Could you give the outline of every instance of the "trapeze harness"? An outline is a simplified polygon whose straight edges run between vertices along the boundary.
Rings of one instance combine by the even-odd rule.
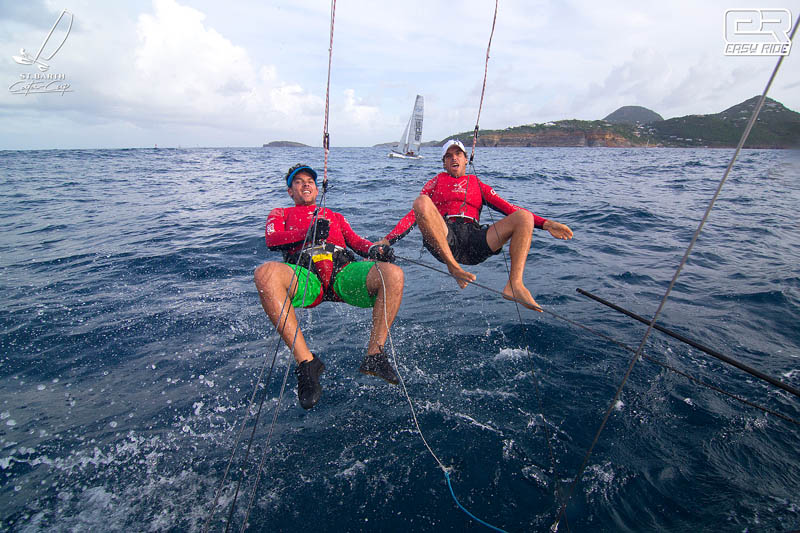
[[[328,237],[321,243],[302,245],[312,221],[316,205],[272,209],[267,219],[265,234],[266,243],[269,249],[275,251],[283,251],[284,262],[308,268],[319,278],[323,289],[321,293],[309,307],[313,307],[324,301],[342,301],[333,289],[335,276],[348,264],[356,260],[355,255],[348,247],[363,257],[367,256],[371,242],[355,233],[343,216],[326,208],[320,210],[318,217],[329,220],[330,228]]]
[[[495,210],[507,215],[523,208],[510,203],[499,196],[493,188],[483,183],[474,175],[464,175],[456,179],[446,172],[442,172],[426,183],[422,189],[421,194],[429,196],[447,223],[458,222],[479,225],[481,209],[484,204]],[[398,222],[395,228],[385,237],[391,245],[408,234],[416,222],[415,213],[413,209]],[[534,224],[536,228],[542,229],[546,219],[531,213],[534,218]]]

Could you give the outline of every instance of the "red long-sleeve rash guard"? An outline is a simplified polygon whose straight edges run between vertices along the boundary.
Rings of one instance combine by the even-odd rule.
[[[467,216],[479,221],[482,206],[486,205],[495,210],[507,215],[523,208],[510,203],[499,196],[493,188],[483,183],[475,175],[466,175],[456,179],[446,172],[442,172],[426,183],[422,189],[421,193],[430,197],[442,216],[462,215]],[[392,244],[404,237],[413,227],[416,222],[415,214],[412,208],[385,238]],[[542,228],[547,220],[532,213],[535,227]]]
[[[285,256],[299,251],[313,219],[313,215],[316,205],[273,209],[268,216],[266,224],[265,234],[266,244],[270,250],[279,250],[284,251]],[[326,209],[320,209],[319,217],[328,219],[330,223],[330,231],[326,242],[342,247],[349,247],[360,255],[366,257],[370,247],[373,243],[355,233],[342,214]]]

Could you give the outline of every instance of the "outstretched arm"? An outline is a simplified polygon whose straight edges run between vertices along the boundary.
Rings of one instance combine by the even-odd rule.
[[[392,245],[407,235],[413,228],[416,223],[416,216],[413,209],[408,212],[386,236],[383,240],[378,241],[378,244],[387,244]]]
[[[375,244],[383,244],[392,245],[407,235],[416,224],[416,211],[412,208],[385,237]],[[434,178],[427,182],[423,187],[420,194],[432,197],[437,180]]]
[[[363,257],[367,257],[370,247],[374,244],[367,239],[357,234],[348,223],[344,216],[339,213],[335,213],[336,218],[345,241],[346,245]]]
[[[525,209],[508,202],[502,198],[489,186],[479,181],[481,186],[481,190],[484,200],[488,206],[507,215],[519,209]],[[531,212],[534,218],[534,227],[546,230],[555,238],[564,240],[568,240],[572,238],[573,234],[572,230],[564,224],[551,220],[546,219]]]
[[[533,217],[534,221],[534,227],[539,228],[543,228],[547,220],[526,209],[516,205],[512,204],[501,197],[495,192],[493,188],[478,180],[480,187],[483,200],[485,204],[496,211],[509,215],[518,210],[522,210],[529,211]]]

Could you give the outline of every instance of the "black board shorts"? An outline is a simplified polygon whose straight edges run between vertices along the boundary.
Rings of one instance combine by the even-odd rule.
[[[446,223],[448,229],[447,242],[456,261],[463,265],[475,265],[483,262],[488,258],[501,252],[502,246],[496,251],[492,251],[487,242],[486,236],[490,225],[480,225],[476,222],[448,221]],[[425,248],[440,262],[444,263],[436,250],[427,241],[423,241]]]

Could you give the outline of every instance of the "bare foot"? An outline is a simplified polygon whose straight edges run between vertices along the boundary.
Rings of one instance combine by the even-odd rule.
[[[476,280],[476,275],[475,275],[464,270],[459,266],[457,265],[452,267],[448,266],[448,269],[450,273],[456,280],[458,284],[461,289],[465,288],[469,283]]]
[[[526,307],[539,312],[543,312],[541,307],[536,302],[526,287],[521,283],[513,283],[509,281],[502,292],[505,299],[516,301]]]

